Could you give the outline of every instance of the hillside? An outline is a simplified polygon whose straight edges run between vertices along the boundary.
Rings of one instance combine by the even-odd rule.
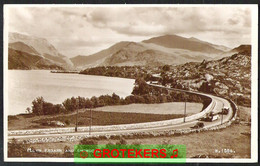
[[[225,57],[232,56],[234,54],[241,52],[247,51],[251,51],[251,45],[241,45],[232,49],[217,56],[217,59],[220,59]]]
[[[100,64],[100,66],[135,66],[133,65],[142,66],[159,66],[167,64],[172,65],[180,64],[190,60],[196,60],[187,56],[183,55],[184,56],[177,56],[174,54],[168,53],[161,50],[157,49],[150,48],[140,43],[137,43],[131,42],[123,48],[119,50],[105,59],[103,63]]]
[[[73,63],[75,67],[85,67],[98,65],[100,61],[104,60],[106,58],[112,54],[113,54],[131,42],[120,42],[106,49],[91,55],[87,56],[80,55],[72,58],[70,58],[71,62]]]
[[[217,45],[213,44],[194,38],[186,38],[175,35],[166,35],[145,40],[141,42],[120,42],[106,49],[94,54],[87,56],[82,56],[82,55],[71,58],[71,60],[75,67],[82,69],[89,67],[102,66],[158,66],[167,64],[170,65],[176,65],[185,63],[190,62],[199,62],[205,59],[213,60],[221,54],[230,49],[224,46]]]
[[[36,55],[28,54],[30,53],[23,52],[9,48],[8,51],[8,69],[20,69],[24,70],[37,69],[48,69],[63,70],[63,68],[53,63],[48,60]]]
[[[203,91],[209,93],[213,93],[224,97],[228,97],[234,100],[238,100],[238,103],[242,105],[250,106],[251,96],[251,50],[248,50],[248,46],[240,49],[240,52],[232,55],[232,56],[222,58],[218,60],[204,61],[200,63],[188,63],[181,65],[176,66],[172,66],[170,71],[163,74],[163,77],[161,81],[163,83],[167,86],[175,87],[176,88],[180,87],[186,89]]]
[[[70,60],[65,56],[59,53],[59,51],[51,44],[45,39],[32,36],[25,35],[17,33],[9,33],[8,39],[9,43],[8,47],[19,52],[26,53],[28,53],[23,56],[34,55],[36,55],[45,59],[42,63],[48,66],[50,62],[51,63],[58,66],[62,66],[64,69],[68,69],[72,67],[72,64]],[[21,64],[24,62],[18,62],[19,59],[20,58],[16,59],[17,63],[12,63],[11,61],[11,64]],[[37,64],[32,65],[37,67]],[[21,66],[17,66],[18,69]],[[39,65],[38,68],[40,69]],[[15,66],[12,67],[15,68]]]
[[[19,42],[10,43],[9,42],[8,47],[14,49],[12,50],[16,50],[28,53],[34,55],[38,55],[39,57],[40,53],[36,51],[33,47],[29,46],[22,42],[18,41]]]
[[[44,38],[40,38],[32,36],[25,35],[17,33],[9,33],[8,39],[9,41],[9,43],[22,42],[27,45],[31,46],[32,47],[36,50],[42,55],[45,54],[49,54],[55,56],[59,56],[60,54],[55,47],[51,44],[45,39]]]
[[[231,48],[225,47],[227,46],[213,44],[208,42],[203,41],[193,37],[187,39],[191,40],[203,43],[212,47],[219,50],[226,52],[231,50]]]
[[[213,54],[218,54],[224,52],[220,49],[217,49],[216,44],[214,48],[213,44],[207,43],[199,40],[195,38],[185,38],[180,36],[174,35],[167,35],[163,36],[156,37],[146,40],[142,41],[145,43],[151,43],[155,44],[169,48],[176,48],[188,50],[193,51],[206,53]]]
[[[241,45],[231,50],[230,52],[234,52],[237,53],[246,51],[250,51],[251,49],[251,45]]]

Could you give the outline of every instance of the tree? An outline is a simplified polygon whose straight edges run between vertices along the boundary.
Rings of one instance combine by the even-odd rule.
[[[84,107],[87,108],[92,108],[93,106],[93,102],[89,99],[88,98],[85,100]]]
[[[66,110],[70,112],[74,111],[73,110],[72,103],[71,104],[71,99],[67,99],[62,103]]]
[[[118,103],[119,105],[120,99],[120,97],[114,93],[112,94],[113,104],[117,105]]]
[[[135,103],[145,103],[145,98],[144,100],[143,96],[138,95],[134,95],[134,99]]]
[[[44,114],[43,107],[43,106],[45,102],[43,98],[44,97],[37,97],[35,101],[34,99],[32,103],[33,107],[32,105],[32,110],[33,114],[39,115],[43,115]]]
[[[54,105],[53,104],[48,102],[44,102],[43,107],[43,115],[46,115],[55,114],[54,110],[53,112]]]
[[[151,89],[149,85],[147,85],[147,84],[143,78],[138,78],[137,80],[136,78],[135,85],[135,86],[133,90],[132,94],[137,95],[141,95],[148,94],[150,93],[150,89]]]
[[[26,113],[30,114],[31,112],[31,108],[29,107],[26,108]]]
[[[201,86],[199,87],[201,88],[198,88],[199,91],[209,93],[214,93],[213,89],[214,89],[212,85],[213,84],[211,84],[207,82],[203,82]]]
[[[99,99],[97,97],[93,96],[91,99],[92,104],[93,102],[93,107],[96,108],[94,107],[98,107],[99,103]]]

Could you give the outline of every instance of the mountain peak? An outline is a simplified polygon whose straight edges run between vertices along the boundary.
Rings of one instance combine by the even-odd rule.
[[[175,48],[188,50],[192,51],[208,53],[213,54],[219,54],[223,52],[223,50],[216,48],[213,44],[205,42],[202,41],[193,37],[194,38],[187,38],[176,35],[172,34],[174,35],[167,35],[156,37],[146,40],[142,41],[145,43],[151,43],[159,45],[164,47],[171,48]]]
[[[47,39],[33,36],[22,34],[15,32],[10,32],[8,35],[9,43],[22,42],[27,45],[32,47],[37,50],[40,54],[42,57],[44,54],[48,54],[54,56],[59,56],[60,54],[56,49],[51,43],[49,43]]]
[[[10,39],[19,39],[23,40],[21,39],[26,40],[24,39],[29,40],[40,40],[46,42],[48,42],[47,39],[40,37],[33,36],[25,34],[14,32],[9,32],[8,36],[9,38],[9,44],[10,42],[11,44]]]

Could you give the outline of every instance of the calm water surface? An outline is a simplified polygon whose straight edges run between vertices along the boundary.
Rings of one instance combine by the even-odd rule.
[[[132,79],[116,78],[100,76],[95,76],[74,74],[50,73],[50,71],[40,70],[31,70],[27,71],[19,70],[8,70],[8,115],[13,115],[21,113],[25,113],[27,107],[31,107],[31,103],[36,97],[41,96],[47,101],[56,104],[60,104],[67,98],[75,97],[79,96],[84,97],[88,97],[97,96],[115,93],[121,97],[127,96],[131,94],[134,84],[134,80]]]

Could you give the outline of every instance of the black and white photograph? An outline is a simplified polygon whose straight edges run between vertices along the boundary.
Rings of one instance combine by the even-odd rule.
[[[74,145],[182,145],[186,147],[185,162],[239,162],[256,162],[258,154],[257,120],[258,48],[258,18],[257,5],[4,5],[4,70],[4,160],[9,161],[49,161],[74,162]]]

